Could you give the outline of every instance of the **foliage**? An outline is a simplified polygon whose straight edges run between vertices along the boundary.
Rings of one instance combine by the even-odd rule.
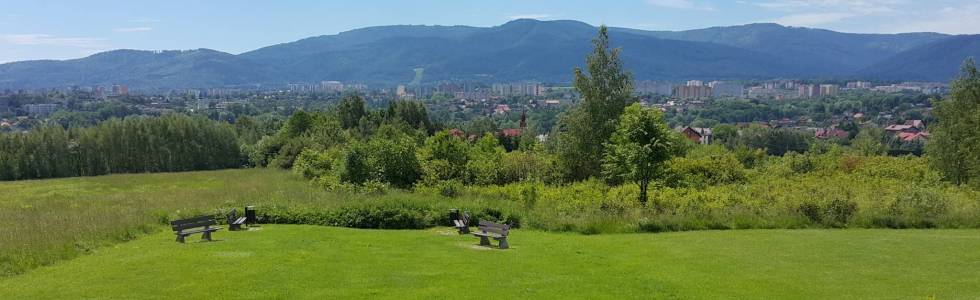
[[[609,50],[610,44],[607,27],[601,25],[598,35],[593,41],[593,52],[587,57],[587,73],[576,67],[574,84],[581,97],[581,102],[560,120],[558,156],[559,170],[566,179],[579,180],[600,175],[603,155],[603,144],[607,142],[616,130],[619,118],[628,103],[632,100],[633,84],[632,75],[624,70],[620,57],[620,49]]]
[[[59,126],[49,126],[24,133],[0,133],[0,180],[36,179],[43,178],[100,175],[118,173],[164,172],[217,169],[238,167],[242,164],[234,128],[230,125],[208,120],[180,115],[170,115],[161,117],[136,117],[109,120],[94,127],[66,129]]]
[[[851,143],[853,149],[862,156],[870,156],[883,155],[887,154],[888,148],[883,142],[886,138],[884,130],[877,128],[865,127],[867,128],[862,128]]]
[[[670,138],[671,132],[662,119],[662,114],[659,110],[643,108],[638,102],[626,108],[620,119],[620,123],[608,144],[606,144],[605,156],[603,160],[603,173],[614,180],[626,180],[638,183],[640,187],[639,202],[645,204],[647,200],[647,192],[650,182],[656,175],[661,174],[665,162],[670,159],[671,155],[672,142]]]
[[[927,150],[934,167],[942,172],[946,179],[957,184],[969,184],[980,187],[980,135],[977,130],[980,126],[980,72],[971,58],[964,63],[960,77],[951,85],[952,91],[950,97],[937,103],[934,112],[938,120],[931,128],[932,138]]]
[[[338,117],[340,125],[344,129],[349,129],[358,126],[362,117],[363,117],[367,114],[363,98],[357,95],[348,95],[343,98],[338,106]]]

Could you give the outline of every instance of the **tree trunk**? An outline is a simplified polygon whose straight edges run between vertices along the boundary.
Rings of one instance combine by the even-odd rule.
[[[640,191],[639,200],[641,204],[645,206],[647,202],[648,198],[647,197],[647,192],[649,183],[649,179],[642,179],[640,182]]]

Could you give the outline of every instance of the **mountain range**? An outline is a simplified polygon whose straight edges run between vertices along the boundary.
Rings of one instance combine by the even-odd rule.
[[[118,50],[105,52],[79,59],[26,61],[0,64],[0,88],[30,88],[87,85],[126,84],[133,88],[197,88],[254,85],[272,85],[330,80],[388,85],[409,83],[416,75],[415,69],[423,69],[424,81],[465,80],[500,82],[531,80],[558,83],[570,82],[573,68],[584,64],[597,30],[594,26],[576,21],[542,21],[523,19],[493,27],[400,25],[362,28],[333,35],[324,35],[266,47],[236,55],[208,49],[162,51]],[[625,67],[639,80],[726,79],[738,80],[782,78],[947,81],[955,76],[963,60],[969,56],[980,56],[980,35],[947,35],[936,33],[859,34],[767,24],[750,24],[683,31],[653,31],[625,28],[609,28],[612,45],[620,48]]]

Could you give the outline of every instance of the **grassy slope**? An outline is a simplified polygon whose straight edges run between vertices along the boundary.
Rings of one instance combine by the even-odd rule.
[[[304,226],[268,225],[257,231],[217,233],[220,242],[176,244],[169,233],[161,233],[100,250],[91,255],[31,271],[24,275],[0,279],[0,293],[11,299],[57,299],[80,298],[157,299],[249,298],[254,299],[407,298],[445,298],[456,294],[501,298],[884,298],[913,299],[934,296],[941,299],[980,298],[980,233],[976,230],[757,230],[585,236],[518,230],[513,233],[511,250],[478,250],[473,237],[451,235],[444,228],[422,231],[383,231]]]
[[[153,232],[162,227],[162,218],[172,217],[176,213],[188,215],[211,211],[220,207],[241,207],[246,203],[274,204],[288,202],[298,204],[314,203],[319,206],[329,207],[343,202],[337,197],[314,188],[302,180],[291,180],[287,171],[257,170],[228,170],[224,171],[122,175],[8,182],[0,182],[0,237],[0,277],[19,273],[27,269],[65,259],[101,246],[131,239],[145,232]]]
[[[328,210],[358,202],[381,200],[414,201],[432,201],[433,197],[398,191],[394,191],[382,196],[358,195],[332,193],[311,185],[308,181],[285,171],[270,169],[246,169],[197,172],[145,174],[129,174],[105,176],[7,182],[0,182],[0,277],[15,275],[34,268],[77,256],[101,247],[136,238],[144,234],[165,230],[166,220],[222,211],[232,207],[238,208],[240,214],[244,204],[257,205],[262,209],[273,207],[292,207]],[[473,199],[446,199],[439,202],[449,207],[464,207],[477,201]]]

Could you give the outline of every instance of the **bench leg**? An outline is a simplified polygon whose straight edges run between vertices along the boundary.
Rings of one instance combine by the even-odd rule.
[[[470,232],[469,227],[458,227],[459,234],[469,234]]]
[[[202,240],[212,241],[211,236],[211,232],[209,231],[204,231],[202,235]]]
[[[483,246],[489,246],[491,245],[488,237],[484,236],[479,237],[481,238],[480,245]]]
[[[499,248],[502,249],[508,249],[509,247],[509,245],[506,237],[505,237],[498,240],[499,242]]]
[[[176,242],[183,243],[185,243],[184,235],[180,234],[178,234],[176,238]]]

